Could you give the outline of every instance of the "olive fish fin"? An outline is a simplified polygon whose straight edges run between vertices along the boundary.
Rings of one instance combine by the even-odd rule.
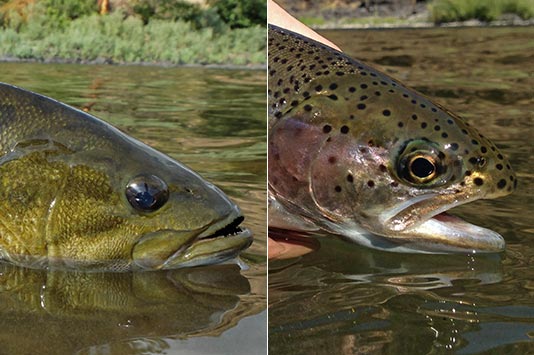
[[[33,138],[20,141],[6,153],[0,157],[0,164],[2,164],[28,155],[34,153],[48,157],[48,156],[63,155],[68,155],[75,152],[61,143],[50,139],[42,138]]]

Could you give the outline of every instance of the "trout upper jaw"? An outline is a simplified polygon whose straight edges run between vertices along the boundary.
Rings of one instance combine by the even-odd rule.
[[[475,197],[466,193],[462,194],[441,195],[431,194],[419,196],[405,203],[383,212],[379,217],[386,229],[380,234],[393,241],[398,241],[404,251],[428,253],[456,253],[460,252],[469,253],[491,253],[504,251],[505,242],[502,236],[491,230],[471,224],[459,218],[445,213],[451,208],[479,199],[479,196]]]

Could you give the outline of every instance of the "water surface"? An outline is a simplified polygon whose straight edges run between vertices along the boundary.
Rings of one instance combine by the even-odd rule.
[[[248,269],[242,271],[235,265],[214,266],[163,272],[129,273],[84,273],[30,270],[0,264],[0,354],[31,354],[38,350],[39,354],[136,354],[166,353],[196,354],[266,354],[266,284],[265,255],[266,247],[265,220],[266,172],[265,71],[189,68],[167,68],[143,66],[55,65],[50,64],[0,63],[0,80],[37,92],[82,109],[115,125],[128,134],[177,159],[223,189],[241,208],[246,218],[245,225],[254,232],[254,244],[241,256]]]
[[[519,180],[518,190],[512,195],[496,200],[479,201],[454,209],[453,213],[473,223],[495,230],[503,235],[507,243],[506,252],[494,255],[416,255],[388,253],[367,249],[324,234],[318,237],[321,245],[318,251],[297,259],[269,263],[269,353],[274,354],[436,354],[448,353],[469,354],[481,353],[506,354],[534,353],[534,219],[532,215],[534,208],[534,71],[534,27],[519,28],[479,28],[400,30],[323,31],[324,35],[354,57],[376,65],[386,72],[459,114],[497,144],[510,159]]]

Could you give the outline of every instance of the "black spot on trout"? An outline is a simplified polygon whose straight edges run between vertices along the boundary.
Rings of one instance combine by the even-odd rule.
[[[51,267],[114,271],[167,269],[215,263],[232,258],[251,244],[251,232],[239,226],[243,219],[239,208],[225,196],[223,192],[180,163],[134,139],[95,117],[46,97],[0,82],[0,150],[0,258],[21,266],[34,267]]]
[[[276,26],[269,26],[269,70],[276,72],[269,80],[269,89],[274,92],[278,81],[286,82],[291,77],[300,78],[300,86],[289,89],[283,103],[269,95],[269,166],[270,226],[277,226],[277,215],[286,222],[292,220],[296,226],[305,226],[309,229],[321,228],[368,246],[395,251],[422,252],[498,252],[504,249],[504,239],[493,231],[473,225],[443,213],[448,209],[477,199],[501,197],[511,193],[517,181],[507,160],[488,139],[458,116],[378,70],[320,43]],[[300,102],[295,105],[286,104],[295,100]],[[305,104],[300,101],[306,92]],[[292,133],[299,130],[298,137]]]

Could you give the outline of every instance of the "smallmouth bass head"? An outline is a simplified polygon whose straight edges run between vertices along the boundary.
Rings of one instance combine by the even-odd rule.
[[[170,269],[216,263],[232,258],[252,243],[252,233],[240,225],[244,219],[239,208],[227,198],[221,190],[197,176],[197,181],[191,176],[182,176],[176,171],[166,171],[160,167],[153,175],[144,173],[137,175],[127,183],[121,202],[129,209],[129,217],[126,224],[139,232],[131,250],[132,269]],[[168,191],[168,196],[162,196],[167,200],[161,207],[157,206],[160,192]],[[171,163],[166,165],[172,170],[177,170]],[[146,203],[157,207],[153,210],[151,206],[146,209]],[[147,197],[146,190],[150,191]]]
[[[114,271],[167,269],[216,263],[232,258],[252,243],[252,235],[248,229],[240,227],[243,217],[238,207],[219,189],[180,163],[128,136],[101,120],[51,99],[5,84],[0,84],[0,122],[6,134],[1,137],[0,177],[1,189],[0,255],[5,259],[22,266],[37,267],[57,266],[77,269]]]
[[[114,271],[171,269],[217,263],[235,257],[242,250],[251,245],[251,231],[239,225],[244,219],[239,208],[224,195],[219,189],[170,159],[162,165],[164,157],[158,157],[158,165],[146,156],[139,160],[135,159],[127,162],[144,161],[142,166],[134,163],[119,169],[115,162],[111,165],[96,162],[79,177],[68,168],[71,178],[56,197],[50,211],[47,235],[55,237],[48,239],[48,255],[54,266],[62,265],[72,268],[101,269]],[[81,183],[90,188],[86,190],[79,187]]]
[[[459,117],[377,70],[330,48],[287,31],[270,27],[270,75],[269,82],[271,129],[269,136],[269,187],[274,197],[290,211],[301,215],[328,230],[370,246],[399,251],[442,252],[494,252],[504,250],[504,239],[495,232],[470,224],[442,213],[450,208],[478,199],[503,197],[515,189],[517,182],[510,164],[493,143]]]

